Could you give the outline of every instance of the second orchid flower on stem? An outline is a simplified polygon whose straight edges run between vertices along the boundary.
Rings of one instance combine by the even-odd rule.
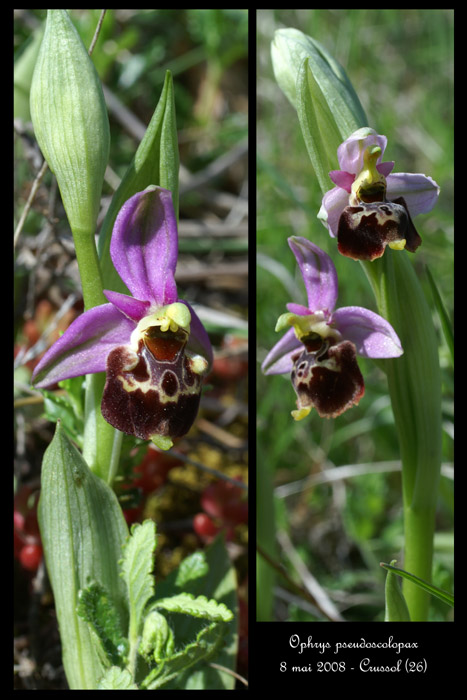
[[[282,315],[277,322],[276,331],[288,329],[284,336],[269,352],[262,365],[264,374],[281,374],[290,373],[293,386],[297,396],[297,410],[291,412],[296,421],[306,417],[314,406],[321,417],[335,418],[360,401],[364,394],[364,381],[357,363],[356,355],[374,358],[397,358],[403,351],[399,338],[390,324],[379,315],[365,308],[354,306],[335,309],[338,293],[338,283],[336,269],[330,257],[316,245],[302,237],[291,237],[287,240],[300,268],[308,298],[308,307],[295,303],[287,304],[288,312]]]
[[[394,161],[381,162],[387,143],[387,137],[378,134],[371,128],[366,127],[357,130],[339,146],[337,152],[340,170],[330,171],[329,176],[337,186],[325,193],[318,217],[325,222],[332,237],[337,237],[339,253],[356,260],[373,260],[382,256],[387,245],[392,249],[414,252],[421,243],[421,239],[413,224],[412,216],[430,211],[436,203],[439,193],[439,187],[433,179],[420,173],[392,173]]]

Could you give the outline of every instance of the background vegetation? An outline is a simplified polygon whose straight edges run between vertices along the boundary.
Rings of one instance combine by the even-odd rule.
[[[313,590],[310,571],[319,587],[314,591],[333,603],[339,615],[348,620],[379,620],[384,614],[384,575],[377,563],[401,558],[402,536],[402,512],[399,452],[385,376],[370,360],[359,359],[367,390],[359,405],[335,420],[322,420],[314,411],[307,419],[295,424],[289,413],[295,406],[295,395],[287,376],[262,377],[259,365],[279,336],[274,333],[275,322],[288,301],[305,302],[305,291],[286,238],[291,235],[307,236],[332,256],[339,276],[338,306],[358,305],[376,310],[375,300],[362,268],[337,254],[335,242],[316,217],[321,201],[321,193],[308,157],[296,114],[274,80],[269,49],[276,29],[292,26],[317,39],[343,65],[365,109],[371,126],[389,138],[384,160],[395,160],[395,172],[421,172],[434,178],[442,189],[436,209],[414,221],[424,243],[411,259],[429,299],[439,333],[439,352],[443,381],[443,461],[446,467],[441,481],[434,565],[434,583],[450,591],[452,583],[452,474],[449,468],[453,458],[453,371],[425,272],[428,264],[452,319],[453,301],[453,10],[258,10],[257,15],[257,391],[257,458],[269,471],[274,481],[279,559],[290,579],[276,576],[274,618],[284,620],[323,620],[323,612],[295,591],[294,584]],[[450,619],[448,607],[433,600],[432,620]],[[349,466],[344,479],[335,467]]]

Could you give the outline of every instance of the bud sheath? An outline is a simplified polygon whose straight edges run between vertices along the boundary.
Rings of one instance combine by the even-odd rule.
[[[99,207],[103,180],[108,159],[110,138],[108,117],[99,78],[92,62],[77,32],[65,10],[48,10],[45,33],[35,69],[30,94],[30,109],[36,137],[45,159],[56,177],[73,234],[94,234]]]

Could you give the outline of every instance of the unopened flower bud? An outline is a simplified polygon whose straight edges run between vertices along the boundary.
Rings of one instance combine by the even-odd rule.
[[[100,203],[102,185],[109,154],[110,136],[108,118],[100,81],[94,66],[77,32],[65,10],[48,10],[45,33],[34,72],[30,95],[30,109],[36,137],[43,154],[59,185],[63,203],[73,233],[94,232]]]

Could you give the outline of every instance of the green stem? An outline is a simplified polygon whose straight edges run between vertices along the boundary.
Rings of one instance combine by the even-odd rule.
[[[404,518],[405,540],[404,567],[413,572],[419,577],[431,582],[433,546],[433,541],[435,525],[435,509],[413,507],[406,503],[404,497]],[[431,595],[410,581],[403,579],[403,591],[410,613],[411,621],[427,621]]]
[[[404,568],[421,578],[431,582],[431,575],[436,506],[441,460],[441,387],[437,340],[430,310],[407,253],[387,250],[382,259],[363,264],[375,292],[379,311],[392,325],[400,337],[405,352],[401,357],[384,362],[401,452],[405,542]],[[429,595],[409,581],[404,581],[404,592],[412,621],[426,620],[428,616]]]
[[[95,474],[111,485],[117,470],[122,436],[120,432],[107,423],[102,416],[100,407],[105,381],[105,373],[87,375],[86,384],[85,407],[85,422],[83,446],[83,456],[89,467]],[[98,256],[93,232],[85,231],[73,231],[76,255],[81,279],[85,309],[89,309],[107,302],[103,292],[103,286]]]
[[[105,372],[87,375],[86,380],[85,409],[85,421],[83,447],[83,457],[92,471],[110,485],[115,477],[118,465],[122,437],[122,433],[111,426],[102,416],[100,406],[106,378]]]
[[[103,287],[101,274],[95,241],[93,232],[87,231],[78,231],[74,230],[73,235],[83,293],[83,297],[86,310],[102,304],[107,301],[103,293]]]

